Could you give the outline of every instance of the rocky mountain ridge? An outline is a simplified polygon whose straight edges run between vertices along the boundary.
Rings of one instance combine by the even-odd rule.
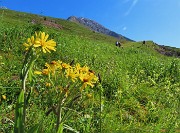
[[[122,35],[110,30],[106,28],[100,24],[96,22],[93,20],[81,17],[70,16],[67,20],[81,24],[94,31],[97,32],[107,35],[112,36],[116,38],[121,40],[122,39],[123,39],[130,41],[134,41]]]

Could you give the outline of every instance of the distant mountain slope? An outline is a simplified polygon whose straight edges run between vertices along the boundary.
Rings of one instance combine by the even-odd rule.
[[[124,36],[117,33],[106,28],[100,24],[96,22],[93,20],[88,19],[86,18],[80,17],[70,16],[67,20],[74,22],[79,23],[83,25],[96,32],[97,32],[107,35],[115,37],[119,39],[124,39],[130,41],[134,41],[130,39],[129,38],[125,37]]]
[[[176,57],[180,58],[180,48],[178,48],[167,46],[160,45],[152,41],[145,41],[145,45],[143,45],[143,41],[137,42],[133,42],[132,40],[125,37],[114,32],[109,30],[96,22],[92,20],[81,18],[71,17],[67,20],[45,16],[44,16],[22,12],[15,11],[7,9],[4,9],[0,8],[0,14],[4,14],[0,17],[0,31],[3,32],[3,30],[9,29],[11,27],[20,27],[16,29],[23,29],[23,27],[27,27],[27,29],[32,29],[33,31],[41,29],[46,29],[46,31],[53,31],[53,35],[59,32],[60,31],[63,36],[70,35],[72,35],[80,37],[96,42],[106,43],[115,46],[115,42],[116,42],[118,37],[123,40],[122,45],[125,49],[129,47],[138,48],[136,49],[144,48],[143,51],[147,49],[147,52],[154,53],[152,52],[163,54],[161,55]],[[80,23],[84,23],[83,22],[90,25],[89,28],[83,24]],[[106,33],[100,34],[99,34],[100,30],[101,31],[107,32]],[[0,36],[0,42],[3,37],[4,36]],[[90,30],[90,26],[95,29]],[[1,45],[0,44],[0,49],[2,49]],[[110,37],[110,33],[112,33],[111,35]],[[84,20],[82,21],[79,20]]]

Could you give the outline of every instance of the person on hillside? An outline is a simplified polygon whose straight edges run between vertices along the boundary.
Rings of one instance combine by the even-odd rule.
[[[116,46],[121,47],[121,43],[117,41],[116,42]]]
[[[144,41],[143,40],[142,45],[145,45],[146,43],[146,41]]]
[[[117,41],[116,41],[116,45],[117,47],[119,42]]]

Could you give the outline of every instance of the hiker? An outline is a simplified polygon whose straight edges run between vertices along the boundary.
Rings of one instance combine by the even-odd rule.
[[[142,44],[145,45],[146,43],[146,41],[143,41]]]
[[[116,42],[116,46],[121,47],[121,43],[117,41]]]
[[[117,47],[119,42],[117,41],[116,41],[116,45]]]

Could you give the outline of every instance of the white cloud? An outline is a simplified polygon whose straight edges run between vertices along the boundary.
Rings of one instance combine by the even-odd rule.
[[[126,31],[127,29],[127,27],[125,25],[123,28],[123,31]]]
[[[131,5],[125,14],[125,16],[129,15],[132,10],[136,5],[138,2],[138,0],[132,0],[132,4]],[[126,0],[126,2],[129,2],[131,0]]]

